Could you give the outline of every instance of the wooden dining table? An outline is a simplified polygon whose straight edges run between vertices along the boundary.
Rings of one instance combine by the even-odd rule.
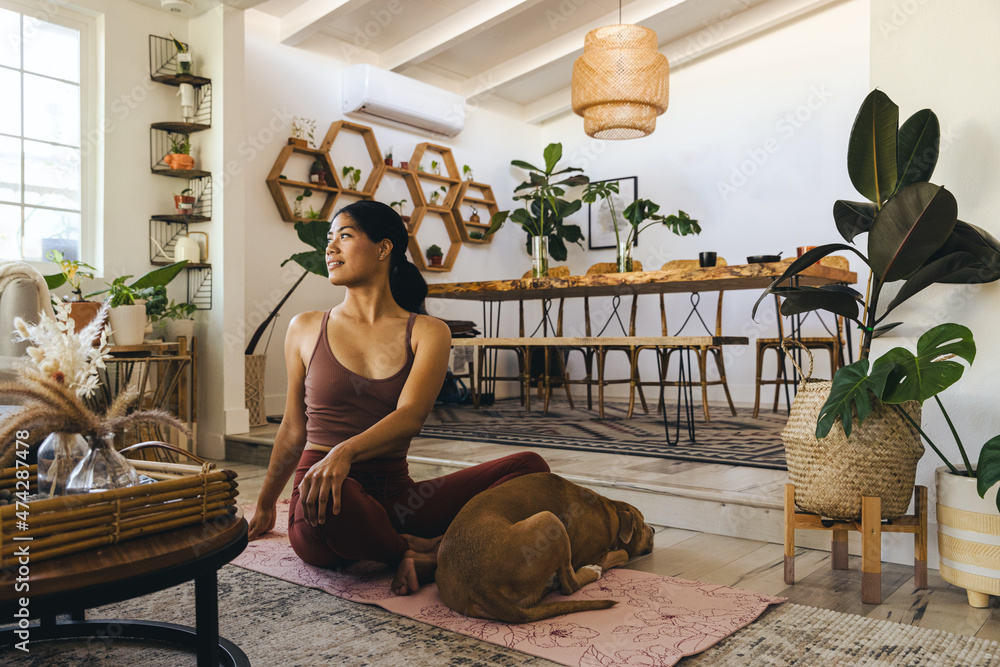
[[[632,295],[678,293],[692,293],[739,290],[763,290],[783,274],[789,263],[779,262],[684,268],[680,269],[556,277],[545,277],[428,284],[428,298],[476,301],[483,303],[484,337],[479,344],[484,345],[497,336],[500,323],[500,308],[503,302],[514,301],[563,299],[578,297],[622,297]],[[832,284],[852,284],[857,282],[857,274],[847,268],[816,264],[798,273],[791,285],[816,287]],[[679,434],[681,403],[691,400],[690,393],[685,394],[679,386],[677,427]],[[693,409],[687,405],[689,439],[694,440]],[[668,444],[670,439],[666,413],[664,409]],[[475,346],[477,338],[463,342]]]

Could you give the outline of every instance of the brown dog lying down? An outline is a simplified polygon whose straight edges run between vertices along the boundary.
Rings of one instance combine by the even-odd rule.
[[[626,564],[630,557],[651,552],[654,534],[638,510],[625,502],[613,501],[551,473],[538,473],[521,476],[478,494],[459,512],[440,542],[436,580],[443,603],[466,616],[495,619],[511,623],[529,622],[572,612],[608,608],[617,603],[612,600],[562,601],[539,605],[540,600],[554,588],[566,596],[599,579],[603,570]]]

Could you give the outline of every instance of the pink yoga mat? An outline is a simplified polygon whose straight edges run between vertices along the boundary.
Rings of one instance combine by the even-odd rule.
[[[394,572],[382,564],[363,562],[336,571],[307,565],[294,554],[287,539],[287,501],[280,502],[275,530],[251,544],[232,564],[308,587],[319,589],[348,600],[380,606],[390,612],[567,665],[596,667],[613,665],[672,666],[682,657],[703,651],[758,618],[768,606],[786,600],[761,593],[623,569],[607,570],[601,579],[567,598],[554,591],[545,601],[564,599],[616,599],[620,603],[609,609],[569,614],[534,623],[515,625],[466,617],[451,610],[440,601],[435,583],[426,585],[416,594],[402,597],[392,594],[389,585]],[[254,507],[244,507],[245,516],[252,516]]]

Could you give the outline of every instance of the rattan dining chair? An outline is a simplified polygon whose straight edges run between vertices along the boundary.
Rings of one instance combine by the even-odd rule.
[[[775,389],[772,412],[777,412],[782,387],[795,383],[797,379],[788,376],[781,343],[785,338],[785,330],[783,318],[780,314],[781,298],[775,294],[775,308],[779,337],[775,338],[758,338],[756,342],[756,369],[754,419],[759,416],[761,390],[764,385],[774,385]],[[829,354],[831,375],[844,364],[844,318],[837,315],[832,333],[824,321],[823,326],[831,336],[798,337],[796,340],[809,350],[825,351]],[[767,351],[773,351],[776,355],[776,371],[773,379],[763,377],[763,367]],[[847,270],[850,264],[845,257],[831,256],[820,260],[819,265]],[[794,260],[787,258],[786,263]]]
[[[698,383],[700,387],[704,421],[710,422],[711,418],[708,400],[708,387],[713,386],[722,386],[732,416],[737,416],[729,389],[724,362],[723,347],[719,345],[692,345],[675,344],[671,345],[643,346],[636,351],[636,365],[638,365],[639,353],[647,349],[654,350],[658,355],[660,379],[656,382],[637,383],[637,386],[659,386],[658,412],[663,404],[664,391],[666,387],[677,387],[684,384],[682,377],[675,381],[667,380],[667,376],[671,357],[674,353],[683,353],[688,350],[696,354],[699,374]],[[705,324],[697,310],[697,303],[691,305],[693,309],[686,320],[676,332],[670,335],[664,295],[659,294],[662,336],[680,336],[693,314]],[[723,290],[719,290],[717,294],[714,333],[706,326],[706,335],[722,337]],[[698,260],[674,260],[664,264],[660,269],[664,271],[683,271],[701,268]],[[715,380],[708,380],[707,363],[709,356],[714,359],[719,378]],[[717,257],[716,266],[728,266],[725,258]]]

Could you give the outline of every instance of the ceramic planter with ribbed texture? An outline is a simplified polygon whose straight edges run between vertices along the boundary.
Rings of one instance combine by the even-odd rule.
[[[970,605],[974,607],[988,607],[990,595],[1000,595],[1000,514],[997,510],[996,498],[999,485],[994,485],[982,499],[978,496],[976,478],[953,475],[947,467],[940,467],[936,469],[938,541],[940,560],[940,574],[946,581],[967,590]]]

